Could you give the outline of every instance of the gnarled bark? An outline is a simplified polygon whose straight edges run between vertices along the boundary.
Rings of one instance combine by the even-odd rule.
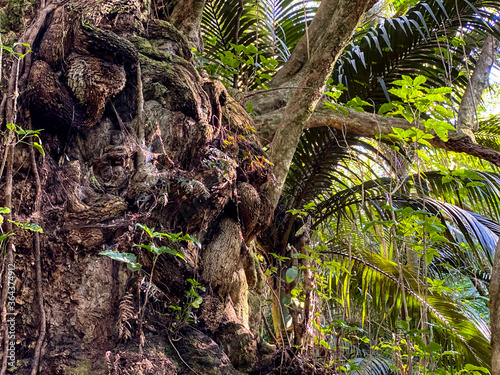
[[[223,356],[211,373],[237,373],[233,366],[249,370],[257,359],[257,339],[250,322],[252,312],[261,316],[247,301],[255,284],[256,262],[246,260],[250,254],[242,249],[242,243],[256,236],[269,222],[272,210],[266,200],[264,186],[271,174],[269,164],[251,162],[266,157],[249,129],[252,121],[241,106],[230,100],[222,84],[202,79],[191,61],[191,50],[184,36],[168,22],[156,20],[145,23],[140,2],[111,1],[104,6],[99,2],[74,0],[50,14],[49,22],[35,37],[31,47],[35,52],[23,102],[35,128],[41,128],[46,157],[40,170],[43,192],[38,222],[45,230],[41,236],[42,276],[47,317],[47,337],[40,361],[40,373],[75,372],[105,374],[111,365],[113,373],[127,373],[133,369],[147,373],[171,373],[174,362],[180,371],[188,363],[192,368],[202,365],[204,358],[187,358],[185,362],[172,356],[160,360],[155,350],[145,350],[143,359],[133,355],[131,349],[144,340],[154,340],[169,332],[160,324],[164,308],[173,321],[175,312],[167,309],[170,304],[183,305],[189,279],[195,277],[208,288],[203,297],[215,299],[215,316],[205,328],[218,332],[217,340],[230,356]],[[184,254],[186,262],[167,254],[159,258],[152,281],[158,287],[141,290],[139,278],[116,263],[97,254],[103,248],[135,253],[146,271],[152,268],[152,256],[131,246],[145,241],[133,227],[139,221],[164,232],[188,232],[200,240],[202,248],[184,243],[177,249]],[[35,287],[35,273],[30,271],[31,236],[25,232],[17,235],[16,273],[23,275],[23,289],[15,290],[23,304],[18,307],[17,350],[28,358],[37,339],[37,320],[31,316],[38,304],[27,293]],[[15,221],[25,221],[33,208],[24,200],[36,191],[21,158],[15,158],[21,163],[8,170],[19,170],[14,179],[13,207],[20,208],[12,214]],[[144,301],[144,290],[159,290],[156,299],[150,300],[143,324],[137,326],[138,302]],[[113,328],[118,318],[123,332],[118,337]],[[120,340],[132,338],[121,350],[115,349]],[[24,112],[19,112],[18,125],[25,126]],[[251,196],[241,197],[238,190],[252,192]],[[187,339],[174,345],[190,347]],[[18,373],[28,372],[28,360]],[[217,234],[228,222],[230,229]]]

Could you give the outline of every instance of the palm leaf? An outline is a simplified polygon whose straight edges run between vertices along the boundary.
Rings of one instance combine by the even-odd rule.
[[[482,185],[467,186],[468,178],[460,182],[453,180],[443,183],[441,174],[434,172],[425,174],[424,184],[414,184],[416,176],[409,176],[399,191],[388,200],[387,191],[395,184],[389,177],[368,181],[337,192],[325,200],[318,202],[313,218],[312,229],[322,227],[335,228],[341,237],[342,233],[351,232],[350,243],[378,253],[381,241],[386,249],[391,247],[394,240],[390,231],[385,226],[394,223],[391,211],[387,209],[389,203],[395,211],[408,207],[415,211],[424,210],[438,219],[445,229],[444,235],[450,241],[436,244],[438,252],[429,266],[431,271],[436,275],[449,272],[449,265],[472,280],[479,275],[485,280],[491,269],[494,251],[500,234],[500,226],[494,221],[456,205],[435,199],[425,194],[430,194],[451,201],[459,198],[468,202],[485,201],[497,211],[500,204],[498,192],[500,181],[500,175],[494,173],[476,172],[481,179]],[[409,192],[416,189],[423,195],[408,196]],[[396,215],[396,222],[400,222],[404,217]],[[461,184],[463,190],[459,193],[456,184]],[[362,232],[363,226],[372,230]]]
[[[438,293],[433,291],[429,284],[422,282],[416,270],[407,266],[401,266],[380,256],[369,252],[352,250],[355,255],[343,252],[329,251],[323,253],[342,259],[348,259],[351,265],[351,283],[350,287],[353,291],[360,288],[365,299],[368,294],[371,298],[371,308],[377,308],[385,315],[387,320],[395,327],[398,319],[404,319],[401,314],[403,299],[403,289],[409,316],[413,327],[417,327],[420,317],[422,307],[426,308],[430,312],[432,319],[428,328],[432,330],[434,341],[438,342],[445,350],[454,350],[460,354],[455,360],[462,365],[468,363],[489,368],[491,357],[491,352],[489,344],[490,334],[488,326],[482,319],[465,306],[458,303],[455,298],[444,293]]]
[[[379,25],[359,33],[336,65],[333,76],[335,83],[343,83],[348,89],[346,101],[356,96],[373,100],[377,105],[391,100],[385,86],[403,74],[412,76],[423,75],[428,78],[428,84],[437,87],[454,85],[459,88],[458,93],[466,87],[465,65],[469,65],[469,69],[473,71],[474,57],[485,38],[485,33],[496,33],[487,22],[495,22],[495,14],[500,7],[499,1],[432,0],[417,4],[404,15],[393,19],[389,19]],[[457,40],[457,35],[462,36],[463,41]]]
[[[282,196],[289,209],[296,209],[301,208],[308,203],[313,201],[320,195],[329,195],[334,182],[341,186],[346,186],[347,181],[357,174],[351,170],[347,162],[353,159],[353,151],[364,167],[371,168],[361,157],[374,161],[373,157],[377,152],[376,148],[353,134],[346,134],[344,138],[338,131],[327,128],[307,129],[301,138],[293,159],[287,178]],[[343,179],[339,177],[343,169],[350,175]]]
[[[489,147],[495,150],[500,152],[500,115],[495,115],[488,118],[480,121],[479,126],[479,131],[475,134],[477,142],[482,145]]]
[[[267,58],[275,58],[281,64],[287,60],[295,44],[301,39],[305,32],[306,25],[310,23],[317,9],[315,5],[318,1],[308,2],[305,7],[303,1],[293,0],[262,0],[256,1],[244,0],[242,10],[238,0],[212,0],[207,2],[204,10],[201,27],[205,43],[204,58],[214,66],[221,66],[221,55],[227,51],[236,52],[230,45],[255,46],[261,55]],[[254,64],[241,64],[234,77],[220,77],[228,85],[235,85],[232,81],[236,78],[237,86],[243,83],[247,84],[250,88],[254,88],[256,71],[261,67],[257,58]],[[259,79],[261,84],[270,77],[265,76]],[[273,72],[269,70],[260,73],[265,75]]]

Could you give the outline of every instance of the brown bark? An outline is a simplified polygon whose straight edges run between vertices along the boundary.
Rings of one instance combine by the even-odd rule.
[[[489,290],[490,292],[490,314],[491,330],[492,366],[491,375],[500,375],[500,241],[499,241],[496,248]]]
[[[8,363],[15,362],[15,356],[8,361],[8,356],[13,345],[15,346],[15,322],[14,325],[14,334],[11,338],[10,324],[7,326],[7,315],[12,319],[16,320],[15,314],[11,311],[7,311],[7,292],[12,293],[11,296],[16,296],[9,288],[9,270],[15,274],[15,247],[13,237],[7,237],[6,254],[3,259],[4,267],[4,276],[1,299],[3,342],[3,354],[0,375],[6,374]],[[31,54],[28,53],[23,60],[14,59],[12,66],[8,83],[5,102],[2,103],[2,112],[4,111],[3,105],[5,105],[5,116],[3,112],[1,118],[5,118],[7,124],[16,124],[18,120],[18,102],[19,90],[23,90],[26,85],[31,66]],[[16,141],[14,130],[10,129],[4,146],[5,152],[5,159],[2,163],[2,172],[3,170],[3,164],[7,166],[3,205],[11,211],[5,215],[6,220],[5,227],[7,233],[13,233],[13,193],[14,175],[13,177],[14,156]],[[44,25],[47,17],[52,11],[63,4],[65,2],[59,2],[51,4],[47,7],[43,1],[42,6],[36,19],[27,29],[23,34],[20,41],[31,46],[39,34],[41,29]],[[41,321],[40,334],[43,340],[44,333],[44,317]],[[27,49],[23,46],[19,46],[18,49]],[[37,357],[35,353],[35,361],[38,366]],[[11,265],[14,269],[10,269]]]
[[[37,211],[45,234],[39,237],[40,263],[32,273],[32,236],[22,232],[17,235],[16,272],[23,275],[23,290],[16,290],[16,297],[24,303],[18,306],[17,353],[38,353],[40,373],[77,372],[88,367],[91,374],[104,374],[108,363],[114,366],[127,362],[127,368],[142,369],[144,362],[157,359],[150,349],[155,345],[163,351],[164,343],[155,343],[164,327],[155,324],[158,305],[149,300],[144,318],[143,335],[137,332],[136,312],[124,299],[133,284],[132,302],[145,298],[133,275],[115,262],[96,254],[104,247],[137,254],[145,269],[151,272],[151,256],[131,245],[145,242],[134,229],[135,222],[145,223],[165,232],[188,232],[199,239],[203,246],[180,247],[186,262],[166,254],[159,257],[152,280],[162,293],[165,306],[184,303],[187,279],[195,277],[207,287],[207,295],[222,295],[210,327],[225,345],[231,361],[218,353],[223,373],[237,373],[233,365],[249,370],[257,358],[256,330],[249,325],[255,307],[249,306],[248,295],[258,282],[250,282],[259,263],[243,261],[242,242],[253,238],[268,225],[272,211],[263,187],[271,173],[269,164],[254,162],[265,157],[250,129],[252,121],[244,109],[230,100],[222,84],[203,80],[191,62],[191,52],[183,35],[166,21],[141,22],[140,6],[133,2],[115,12],[118,1],[105,8],[101,2],[72,0],[70,6],[53,12],[40,37],[32,39],[33,62],[24,73],[28,81],[22,103],[28,107],[35,129],[45,128],[41,135],[46,153],[46,162],[41,169],[42,204],[34,206],[37,184],[23,158],[9,150],[6,164],[9,176],[13,176],[12,206],[19,208],[12,219],[25,222]],[[129,323],[132,340],[153,336],[140,360],[129,349],[138,347],[132,342],[118,353],[114,324],[121,317]],[[46,336],[37,341],[38,320],[32,317],[33,312],[45,307],[47,314]],[[182,357],[198,373],[207,373],[201,365],[206,358]],[[33,300],[33,289],[42,297],[41,280],[44,284],[45,306],[41,298]],[[9,96],[5,101],[11,122],[13,110]],[[185,367],[175,354],[168,359],[177,361],[178,371]],[[145,374],[162,373],[154,365]],[[175,342],[176,347],[189,347],[189,342]],[[3,190],[3,198],[9,198],[11,192]],[[210,346],[216,343],[202,334]],[[216,228],[228,228],[218,235]],[[28,127],[21,118],[18,125]],[[121,373],[115,368],[110,373]]]

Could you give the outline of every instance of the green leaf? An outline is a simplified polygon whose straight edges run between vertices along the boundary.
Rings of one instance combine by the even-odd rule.
[[[163,254],[165,253],[173,255],[185,260],[184,255],[180,252],[176,250],[165,246],[160,246],[162,247],[157,248],[157,255]]]
[[[99,255],[104,255],[109,257],[114,260],[126,263],[127,264],[127,268],[132,271],[137,271],[141,269],[142,265],[138,263],[137,262],[137,258],[135,254],[131,253],[123,253],[116,251],[110,250],[106,250],[101,252],[100,251]]]
[[[139,247],[147,250],[151,252],[155,253],[155,251],[157,250],[153,249],[154,245],[150,243],[149,245],[145,245],[141,244],[142,245],[136,244],[134,244],[133,247]]]
[[[23,229],[29,230],[35,232],[43,233],[43,229],[39,225],[32,223],[25,223],[17,222],[10,220],[8,220],[8,221],[17,226]]]
[[[45,155],[45,153],[42,146],[37,142],[33,142],[33,147],[39,151],[44,157]]]
[[[202,302],[203,302],[203,298],[201,297],[199,297],[195,299],[191,304],[194,308],[198,308],[200,307]]]
[[[393,103],[391,102],[389,103],[385,103],[381,105],[378,111],[378,114],[385,114],[393,110],[398,107]]]
[[[363,106],[371,106],[373,105],[369,103],[359,98],[360,97],[356,97],[351,100],[350,100],[345,104],[347,108],[348,107],[352,108],[358,112],[364,112]]]
[[[252,113],[253,109],[253,104],[250,102],[248,102],[246,106],[246,109],[248,113]]]
[[[396,223],[393,222],[395,221],[389,220],[374,220],[365,224],[362,230],[363,233],[367,231],[370,228],[377,225],[387,226],[389,228]]]
[[[325,340],[321,339],[319,343],[321,343],[319,344],[327,349],[331,349],[329,344]]]
[[[413,82],[413,86],[417,87],[418,86],[419,86],[427,81],[427,78],[424,76],[419,75],[419,76],[416,77]]]
[[[154,232],[154,228],[151,228],[151,229],[145,225],[138,223],[135,225],[140,228],[146,232],[150,237],[154,237],[153,232]]]
[[[0,235],[0,242],[5,240],[7,238],[13,235],[15,235],[15,234],[11,232],[9,233],[5,233]]]
[[[286,277],[287,283],[291,283],[292,282],[296,279],[298,275],[298,271],[296,267],[290,267],[286,272]]]
[[[137,263],[134,264],[130,263],[129,263],[126,264],[127,268],[128,269],[134,272],[137,271],[141,270],[142,266],[141,264]]]
[[[466,370],[469,371],[478,371],[482,372],[486,374],[489,374],[490,372],[487,368],[473,365],[471,364],[466,364],[465,367]]]
[[[13,53],[13,49],[7,46],[3,45],[0,44],[0,49],[2,49],[7,51],[11,53]]]
[[[201,245],[196,238],[189,235],[188,234],[182,235],[182,233],[179,233],[180,237],[178,237],[177,241],[182,241],[193,242],[198,245],[201,246]]]

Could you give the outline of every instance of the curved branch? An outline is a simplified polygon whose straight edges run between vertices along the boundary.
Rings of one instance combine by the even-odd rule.
[[[295,90],[287,105],[276,134],[269,148],[269,155],[274,164],[273,172],[276,178],[275,184],[268,191],[271,202],[276,206],[297,145],[305,125],[311,116],[322,94],[322,91],[327,79],[331,74],[333,66],[351,37],[361,17],[374,0],[323,0],[314,20],[322,20],[325,15],[329,15],[323,25],[321,37],[314,39],[315,43],[311,45],[311,57],[301,69],[300,74],[292,74],[293,79],[300,79],[299,87],[307,87],[307,90]],[[315,33],[311,31],[311,39]]]
[[[413,126],[405,120],[400,118],[394,118],[368,113],[362,113],[351,110],[347,110],[346,114],[340,111],[336,111],[326,108],[320,108],[320,104],[317,109],[306,123],[304,128],[310,128],[326,126],[331,127],[346,132],[357,134],[361,136],[372,138],[377,138],[383,135],[394,133],[393,128],[409,129]],[[463,152],[468,154],[490,162],[500,167],[500,153],[488,147],[477,144],[468,136],[460,133],[451,134],[450,132],[449,139],[446,143],[437,137],[428,140],[432,146],[455,152]],[[278,135],[280,121],[286,114],[287,109],[280,109],[275,111],[255,118],[256,127],[262,142],[266,144],[270,142],[275,134]]]
[[[456,129],[468,132],[477,131],[478,126],[476,112],[482,95],[488,84],[488,78],[492,67],[495,61],[498,50],[500,46],[500,41],[495,38],[491,35],[489,35],[484,44],[476,64],[474,72],[468,83],[460,104]]]
[[[340,35],[346,31],[349,35],[355,30],[351,28],[352,23],[350,17],[356,20],[356,24],[359,19],[356,15],[360,10],[362,14],[373,6],[377,2],[372,0],[361,2],[353,1],[353,2],[338,0],[328,1],[324,0],[321,3],[307,31],[307,35],[301,38],[295,47],[292,54],[285,64],[276,74],[270,84],[271,87],[279,87],[286,83],[293,82],[297,83],[307,70],[307,65],[315,58],[311,58],[314,54],[321,53],[326,44],[332,44],[337,41],[331,41],[324,31],[330,29],[332,25],[336,25]],[[351,12],[346,17],[342,17],[345,13],[345,9]],[[347,29],[342,30],[343,26]],[[334,36],[338,38],[338,34]]]

